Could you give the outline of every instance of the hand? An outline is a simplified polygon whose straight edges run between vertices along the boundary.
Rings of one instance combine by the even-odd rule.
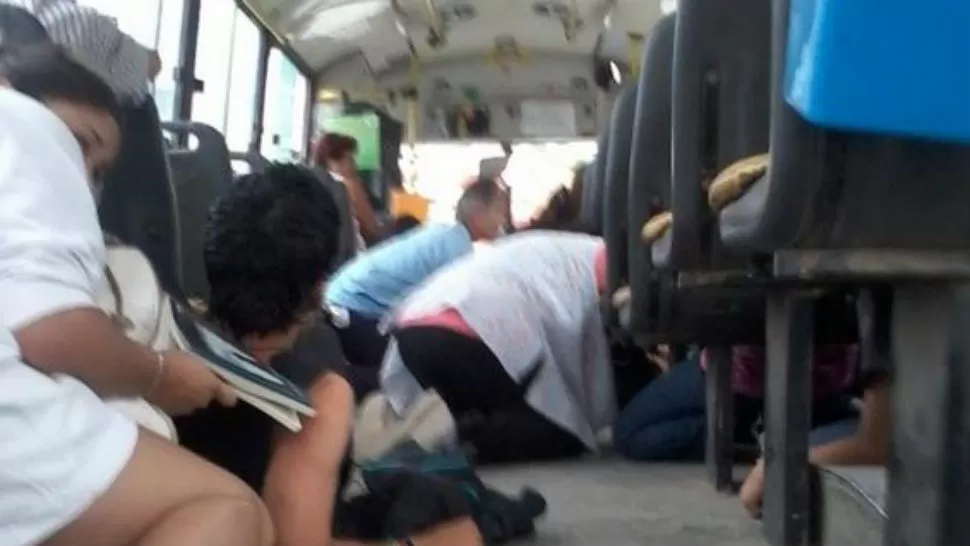
[[[349,156],[339,161],[335,161],[333,164],[333,171],[344,178],[344,183],[350,182],[352,180],[356,179],[357,171],[355,160],[353,156]]]
[[[195,356],[181,351],[173,350],[163,353],[165,364],[158,382],[153,390],[146,398],[171,416],[182,416],[206,407],[214,400],[225,406],[233,406],[236,401],[235,391],[204,364],[202,360]]]
[[[148,74],[148,80],[154,80],[161,71],[162,65],[159,53],[157,51],[153,51],[149,53]]]
[[[742,503],[745,509],[752,518],[760,519],[761,515],[764,487],[764,460],[762,457],[757,463],[745,480],[740,490],[739,495]]]
[[[666,345],[657,345],[653,352],[647,349],[646,354],[648,360],[658,367],[662,373],[668,372],[670,367],[670,360],[669,347]]]

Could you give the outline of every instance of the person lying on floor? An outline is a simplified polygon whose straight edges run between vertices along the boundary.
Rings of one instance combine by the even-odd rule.
[[[443,266],[471,252],[475,241],[493,239],[502,235],[506,219],[508,193],[492,179],[478,179],[467,188],[457,203],[455,225],[425,225],[388,240],[358,255],[329,279],[324,301],[333,310],[344,350],[350,362],[361,367],[376,368],[380,365],[386,343],[384,337],[379,331],[379,323],[388,311],[411,290]]]
[[[648,384],[620,413],[613,427],[613,443],[617,452],[628,458],[641,461],[686,460],[701,461],[704,456],[706,432],[705,373],[709,360],[709,351],[696,351],[684,361],[671,366],[668,371]],[[853,378],[859,350],[854,346],[835,345],[816,347],[813,371],[813,425],[820,428],[813,432],[813,442],[827,441],[834,436],[851,434],[851,428],[832,425],[855,414],[848,391]],[[761,417],[764,399],[765,352],[762,347],[738,346],[731,350],[735,422],[734,439],[736,443],[755,446],[754,427]]]
[[[891,423],[890,419],[889,392],[890,384],[888,347],[889,331],[876,332],[876,313],[881,314],[884,318],[889,315],[888,299],[864,295],[859,302],[860,338],[874,342],[865,344],[874,350],[863,352],[857,386],[862,392],[861,408],[856,416],[850,416],[826,426],[812,430],[810,437],[809,462],[818,465],[853,466],[866,465],[886,465],[888,461]],[[753,517],[760,517],[764,490],[765,459],[761,458],[746,478],[740,490],[740,497],[747,512]],[[878,323],[883,328],[888,328],[888,321]]]
[[[332,196],[310,170],[294,165],[272,164],[261,174],[245,175],[212,207],[205,234],[204,261],[211,292],[208,313],[256,358],[308,392],[318,416],[304,421],[302,431],[293,434],[273,424],[267,417],[244,405],[230,410],[214,408],[177,423],[183,444],[244,479],[261,493],[275,524],[279,546],[315,546],[377,543],[391,538],[403,544],[455,546],[476,546],[482,541],[467,505],[436,491],[425,492],[437,524],[409,536],[386,536],[388,514],[343,501],[341,495],[350,471],[350,442],[355,412],[355,397],[337,341],[320,321],[319,303],[324,280],[338,246],[339,214]]]
[[[436,390],[457,421],[458,441],[473,448],[479,463],[539,460],[572,457],[597,449],[596,432],[611,423],[615,412],[615,395],[607,342],[598,305],[605,278],[605,246],[601,238],[575,233],[533,231],[507,236],[483,252],[476,252],[444,268],[415,290],[394,312],[390,342],[381,373],[381,388],[395,414],[405,417],[426,388]]]

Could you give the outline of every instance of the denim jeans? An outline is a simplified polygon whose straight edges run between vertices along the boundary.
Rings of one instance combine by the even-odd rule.
[[[692,355],[646,386],[620,413],[613,427],[613,443],[617,452],[630,459],[646,461],[675,460],[703,460],[706,436],[704,371],[700,367],[699,355]],[[845,395],[833,395],[814,401],[812,421],[817,424],[810,436],[811,445],[819,445],[853,434],[857,418],[852,416]],[[756,440],[752,429],[762,414],[763,400],[734,394],[735,442],[755,445]]]

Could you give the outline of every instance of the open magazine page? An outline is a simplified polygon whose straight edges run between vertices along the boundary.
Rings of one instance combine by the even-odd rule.
[[[172,331],[181,346],[205,360],[212,368],[237,390],[241,399],[256,407],[292,430],[298,430],[299,420],[296,413],[310,416],[316,415],[311,402],[306,392],[271,369],[262,365],[250,355],[231,342],[213,326],[207,323],[186,305],[171,298]]]

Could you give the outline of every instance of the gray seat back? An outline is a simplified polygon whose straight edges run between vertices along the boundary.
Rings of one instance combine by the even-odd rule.
[[[224,137],[215,129],[204,124],[192,122],[169,122],[161,124],[164,130],[177,135],[189,137],[188,142],[196,141],[196,147],[174,148],[168,151],[169,162],[171,166],[181,229],[180,245],[183,259],[182,287],[186,297],[196,297],[208,300],[209,286],[206,278],[203,257],[204,236],[209,209],[218,197],[228,191],[232,181],[230,158]]]
[[[357,240],[350,197],[344,184],[334,179],[325,169],[315,168],[314,170],[321,182],[333,195],[340,217],[340,227],[339,246],[332,265],[334,271],[355,256],[357,252]]]
[[[644,47],[635,107],[628,186],[627,212],[628,216],[627,247],[631,296],[629,329],[638,341],[647,342],[646,336],[656,330],[657,306],[657,290],[653,278],[650,248],[641,240],[641,228],[651,216],[666,209],[669,204],[671,151],[671,89],[675,24],[675,15],[671,14],[658,21]]]
[[[121,138],[121,148],[117,163],[107,176],[99,205],[99,212],[102,228],[144,252],[151,262],[163,288],[177,294],[182,278],[182,265],[179,218],[174,189],[164,148],[158,113],[153,100],[138,106],[126,107]]]
[[[580,213],[582,224],[592,232],[598,234],[603,234],[603,214],[605,205],[603,187],[605,176],[609,144],[610,121],[608,120],[602,129],[597,141],[597,148],[596,159],[587,167],[588,178],[584,179],[583,196]]]
[[[244,153],[238,152],[230,152],[230,162],[241,162],[247,165],[250,172],[258,174],[264,172],[270,163],[269,160],[258,153],[254,152],[248,152]]]
[[[627,230],[628,226],[627,201],[630,169],[631,145],[636,104],[638,83],[623,88],[619,93],[614,104],[610,126],[610,146],[604,158],[606,160],[605,179],[603,183],[604,202],[603,231],[607,249],[607,280],[608,294],[614,294],[628,280],[627,261]],[[611,324],[616,324],[618,319],[616,313],[610,313],[608,319]]]
[[[729,259],[719,241],[716,218],[707,204],[707,186],[720,171],[739,159],[768,151],[769,130],[771,29],[771,0],[739,0],[735,2],[721,2],[709,0],[683,0],[678,7],[672,101],[672,130],[673,138],[671,206],[673,217],[667,266],[677,269],[718,269]]]
[[[721,213],[722,238],[729,247],[770,251],[782,248],[832,248],[965,249],[970,243],[970,215],[966,214],[966,203],[970,197],[970,146],[938,143],[921,140],[822,130],[804,120],[786,102],[783,89],[787,59],[788,32],[791,0],[774,0],[772,46],[771,165],[767,176],[759,183],[758,192],[749,191],[744,198]]]

